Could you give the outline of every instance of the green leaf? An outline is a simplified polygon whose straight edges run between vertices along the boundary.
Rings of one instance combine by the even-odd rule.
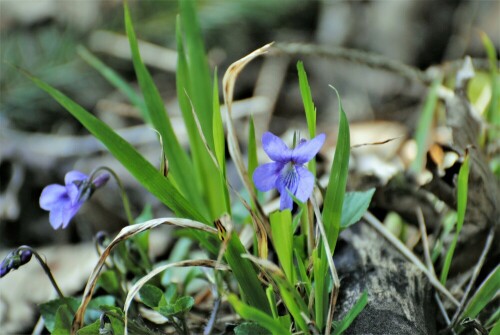
[[[189,75],[191,87],[191,98],[204,134],[210,148],[213,148],[212,105],[212,91],[210,74],[201,31],[195,9],[196,1],[186,0],[179,1],[180,9],[180,13],[185,41],[185,46],[189,70]]]
[[[107,293],[112,294],[118,294],[120,291],[120,287],[119,280],[114,270],[108,270],[101,273],[97,282],[97,287],[100,287],[104,289]]]
[[[104,296],[100,296],[92,299],[88,305],[86,311],[84,319],[85,323],[90,323],[99,318],[103,311],[102,312],[101,306],[115,306],[116,297],[109,295]]]
[[[486,116],[486,118],[492,126],[488,133],[489,133],[490,141],[493,141],[499,137],[500,117],[500,77],[497,65],[498,59],[495,46],[487,35],[483,32],[481,32],[481,37],[482,41],[487,53],[490,69],[490,75],[491,79],[492,91],[491,98]]]
[[[154,308],[159,306],[163,306],[167,304],[163,291],[154,285],[146,284],[140,289],[139,294],[141,299],[144,304],[151,308]]]
[[[253,115],[251,115],[249,121],[248,147],[248,175],[252,177],[253,173],[257,167],[258,163],[257,154],[257,148],[255,132],[255,128]]]
[[[100,324],[100,320],[96,320],[95,322],[86,326],[85,326],[77,331],[77,335],[95,335],[99,334]]]
[[[351,324],[354,320],[362,311],[365,307],[367,305],[368,299],[368,295],[365,291],[362,295],[351,309],[342,320],[338,323],[333,332],[332,335],[339,335],[343,333]]]
[[[468,185],[469,165],[470,155],[466,152],[464,161],[459,171],[457,187],[457,225],[455,234],[451,245],[446,255],[444,264],[441,273],[440,281],[445,286],[447,278],[452,259],[464,221],[467,204]]]
[[[264,290],[260,282],[256,271],[252,262],[240,256],[247,253],[247,252],[237,234],[234,231],[230,237],[227,249],[225,253],[225,258],[238,282],[241,290],[247,299],[250,305],[269,315],[273,314],[267,302],[267,298]]]
[[[56,314],[60,307],[64,305],[69,305],[70,309],[73,309],[75,312],[79,306],[80,302],[78,299],[70,297],[62,299],[55,299],[39,305],[40,312],[43,319],[46,327],[50,332],[54,332],[55,326]]]
[[[54,328],[51,334],[54,335],[70,335],[70,331],[72,326],[73,314],[70,309],[66,304],[62,304],[58,309],[55,316]]]
[[[283,211],[279,211],[273,212],[270,216],[270,221],[273,244],[286,277],[291,284],[295,284],[295,274],[293,262],[293,240],[292,219],[291,210],[285,210]]]
[[[331,169],[329,181],[326,192],[322,216],[326,234],[328,238],[328,243],[331,249],[332,253],[334,253],[335,248],[340,230],[343,204],[348,172],[350,149],[350,137],[349,126],[338,92],[334,89],[337,94],[339,101],[339,112],[340,116],[339,125],[339,130],[337,138],[337,145],[334,158]],[[320,256],[323,252],[323,248],[320,248]]]
[[[138,94],[135,91],[120,75],[101,61],[83,46],[79,46],[77,51],[80,56],[85,61],[95,69],[116,88],[121,92],[129,99],[131,103],[139,109],[144,119],[149,123],[149,117],[146,105],[143,98]]]
[[[186,313],[191,309],[194,304],[194,299],[190,296],[185,296],[178,299],[174,304],[170,304],[164,305],[154,308],[157,312],[168,318],[176,316],[178,317]]]
[[[376,188],[372,188],[367,191],[361,192],[347,192],[344,199],[342,212],[341,225],[341,229],[344,229],[355,223],[359,221],[368,208]]]
[[[184,217],[203,222],[210,223],[210,221],[200,214],[192,202],[188,201],[174,186],[170,180],[166,178],[128,143],[107,125],[88,112],[69,98],[54,88],[27,73],[25,73],[35,84],[50,95],[78,120],[88,131],[105,145],[117,160],[119,160],[127,169],[145,188],[176,213],[180,217]]]
[[[183,25],[190,25],[194,23],[190,21],[188,22],[183,21],[178,16],[176,32],[178,55],[177,86],[178,99],[186,126],[189,138],[197,175],[197,179],[201,182],[204,193],[211,211],[211,217],[214,219],[220,217],[223,212],[227,212],[226,203],[220,201],[219,196],[224,192],[225,186],[225,178],[213,178],[225,172],[218,171],[212,159],[208,150],[212,150],[214,145],[212,123],[213,125],[213,114],[212,89],[208,72],[207,77],[209,84],[202,88],[208,91],[208,96],[195,90],[200,89],[199,82],[193,82],[195,76],[197,80],[206,80],[203,78],[199,78],[200,74],[193,74],[192,59],[198,57],[192,54],[188,44],[191,38],[188,33],[195,33],[187,28],[185,38],[186,44],[183,43],[182,32]],[[205,125],[209,121],[209,132],[208,137]],[[201,49],[202,53],[201,57],[205,58],[203,47]],[[197,103],[197,99],[204,99],[201,103]],[[196,124],[195,114],[200,125]],[[204,110],[199,110],[201,105]]]
[[[165,153],[169,161],[169,175],[173,179],[183,195],[191,201],[199,208],[203,208],[203,204],[195,183],[193,183],[194,169],[192,164],[185,151],[181,147],[173,130],[170,120],[167,116],[164,103],[152,78],[141,58],[127,2],[124,2],[124,6],[125,26],[131,49],[133,62],[138,81],[148,110],[149,119],[154,127],[159,133],[161,137]]]
[[[437,77],[432,83],[430,88],[422,111],[420,116],[415,134],[415,139],[417,146],[417,154],[415,159],[411,165],[411,170],[415,173],[420,173],[424,167],[425,157],[428,149],[427,142],[431,128],[432,122],[438,99],[438,90],[441,83],[441,79]]]
[[[478,315],[490,301],[492,301],[498,293],[500,289],[500,265],[498,265],[487,277],[476,291],[467,304],[465,308],[460,317],[460,321],[468,317],[472,319],[476,318]]]
[[[309,135],[312,140],[316,135],[316,108],[312,99],[311,89],[310,88],[302,60],[297,62],[297,67],[299,79],[299,83],[301,95],[305,111],[307,123],[308,125]]]
[[[265,328],[270,331],[274,335],[280,335],[291,334],[289,330],[283,327],[278,321],[274,319],[269,315],[262,311],[257,308],[248,305],[240,301],[233,293],[228,296],[228,300],[231,304],[235,310],[242,318],[253,321],[257,322],[261,326]]]
[[[265,328],[256,323],[252,322],[244,322],[236,327],[234,330],[235,335],[271,335],[271,333]]]

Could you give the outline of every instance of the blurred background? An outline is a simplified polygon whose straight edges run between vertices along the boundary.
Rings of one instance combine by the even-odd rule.
[[[36,87],[14,67],[19,66],[59,89],[118,131],[159,167],[160,152],[155,133],[143,123],[137,110],[93,68],[81,58],[83,46],[136,87],[136,80],[124,31],[122,1],[116,0],[0,0],[0,251],[26,243],[32,246],[62,245],[90,240],[99,229],[114,232],[126,224],[116,183],[110,182],[104,191],[96,192],[90,202],[86,203],[67,230],[53,231],[48,222],[48,214],[38,207],[40,191],[50,183],[62,183],[66,172],[75,169],[88,173],[102,165],[110,166],[122,177],[132,202],[133,211],[137,216],[146,204],[152,204],[154,216],[168,215],[166,209],[142,189],[88,132],[50,97]],[[199,15],[211,67],[218,67],[219,79],[231,63],[268,42],[314,44],[333,48],[342,47],[377,53],[389,59],[425,71],[433,67],[445,67],[466,56],[486,58],[478,31],[485,31],[499,50],[500,44],[500,1],[418,1],[402,0],[372,1],[231,0],[225,1],[198,1]],[[260,134],[268,128],[281,135],[291,129],[306,128],[296,70],[296,60],[303,59],[318,112],[319,130],[328,134],[336,132],[337,99],[328,85],[334,85],[339,90],[350,123],[361,122],[367,132],[412,136],[426,90],[418,80],[410,80],[398,74],[333,57],[319,57],[315,53],[295,55],[277,52],[274,56],[259,59],[249,65],[237,80],[235,99],[241,100],[235,116],[243,135],[248,116],[255,113]],[[179,118],[175,88],[175,26],[177,1],[129,1],[143,58],[151,71],[163,97],[169,113],[175,121]],[[376,121],[397,122],[397,126],[375,126]]]

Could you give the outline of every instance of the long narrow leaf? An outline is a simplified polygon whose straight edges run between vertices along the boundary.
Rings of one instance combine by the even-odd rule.
[[[194,6],[197,2],[190,0],[180,0],[180,11],[181,19],[183,23],[182,27],[185,34],[185,43],[189,72],[190,82],[192,86],[191,98],[204,133],[210,148],[213,149],[212,119],[212,91],[210,74],[200,27],[196,15]]]
[[[169,161],[169,165],[170,169],[169,174],[173,179],[183,195],[191,201],[199,208],[203,208],[203,204],[195,183],[193,183],[194,169],[190,159],[180,145],[167,115],[163,101],[154,82],[149,72],[144,64],[140,55],[136,37],[127,3],[128,2],[124,2],[124,6],[125,26],[131,49],[133,62],[138,81],[147,106],[149,118],[154,127],[161,135],[165,153]]]
[[[251,306],[247,305],[239,300],[236,296],[232,294],[228,296],[228,300],[239,315],[248,320],[251,320],[256,322],[261,326],[267,329],[274,335],[282,335],[291,334],[289,330],[285,328],[276,320],[267,314]]]
[[[343,202],[347,180],[350,149],[350,135],[348,122],[344,111],[342,107],[341,99],[336,90],[339,101],[339,112],[340,116],[339,125],[339,130],[337,138],[337,144],[324,202],[322,217],[328,239],[328,243],[333,254],[334,252],[340,230]],[[330,257],[331,255],[326,256]]]
[[[474,319],[482,311],[484,307],[498,295],[500,291],[500,266],[497,266],[488,276],[474,294],[465,308],[460,317],[460,321],[467,317]]]
[[[150,192],[171,209],[179,216],[185,217],[208,223],[209,221],[199,213],[195,206],[184,198],[168,179],[167,179],[126,141],[107,125],[88,112],[79,105],[56,89],[43,82],[37,78],[25,73],[35,84],[50,95],[78,120],[88,131],[105,145],[117,160],[119,160],[136,179]]]
[[[365,291],[362,295],[351,309],[341,321],[340,321],[332,334],[333,335],[339,335],[343,333],[351,324],[354,320],[362,311],[364,309],[368,302],[368,295]]]
[[[150,122],[145,103],[142,97],[140,97],[130,85],[116,72],[111,68],[105,64],[84,47],[79,45],[78,49],[78,53],[82,58],[84,60],[95,69],[115,87],[127,97],[133,105],[135,105],[140,111],[144,119],[148,122]]]
[[[440,280],[443,285],[445,285],[456,245],[464,222],[467,203],[468,185],[469,165],[470,155],[466,152],[465,158],[463,163],[459,171],[457,189],[457,225],[455,235],[449,250],[446,255],[445,262],[441,274]]]

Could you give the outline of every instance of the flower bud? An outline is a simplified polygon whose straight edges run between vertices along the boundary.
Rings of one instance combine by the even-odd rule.
[[[27,249],[22,251],[21,250],[20,257],[20,265],[23,265],[27,263],[31,260],[32,255],[32,251]]]
[[[93,185],[95,188],[99,188],[107,183],[110,178],[110,174],[108,173],[102,173],[92,181]]]
[[[1,263],[0,268],[0,278],[4,277],[10,270],[6,261],[4,259]]]

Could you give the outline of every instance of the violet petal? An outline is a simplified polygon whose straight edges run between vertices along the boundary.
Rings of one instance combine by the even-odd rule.
[[[89,177],[83,173],[79,171],[74,170],[67,173],[66,172],[65,179],[65,184],[67,185],[72,184],[76,181],[82,181],[88,179]]]
[[[253,174],[253,180],[255,185],[258,190],[264,192],[272,190],[276,187],[276,182],[284,165],[278,162],[273,162],[271,163],[264,164],[256,168]]]
[[[296,169],[299,176],[299,183],[297,189],[295,193],[296,198],[302,202],[305,202],[311,196],[314,186],[315,179],[313,174],[303,166],[296,166]]]
[[[299,164],[303,164],[311,160],[320,150],[324,143],[326,138],[325,134],[319,134],[314,138],[309,141],[302,142],[302,140],[297,147],[293,149],[291,158],[294,162]]]
[[[39,203],[41,208],[45,210],[50,210],[55,207],[60,206],[60,204],[68,201],[69,200],[66,189],[64,186],[56,184],[51,184],[44,188],[40,197]]]
[[[286,162],[290,161],[290,158],[292,154],[292,150],[287,147],[287,146],[280,138],[269,132],[263,134],[262,140],[263,149],[272,160],[279,162]]]

